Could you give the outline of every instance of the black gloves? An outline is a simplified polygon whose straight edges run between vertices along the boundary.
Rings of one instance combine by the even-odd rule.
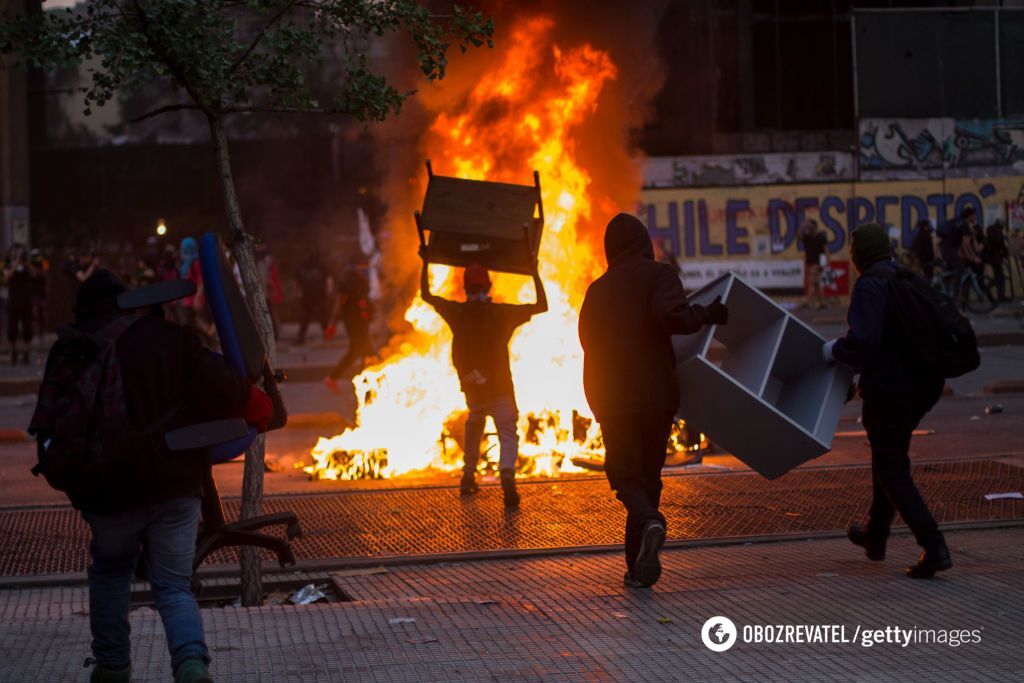
[[[705,307],[705,312],[706,324],[714,324],[723,325],[728,323],[728,307],[721,302],[721,296],[718,296],[709,306]]]

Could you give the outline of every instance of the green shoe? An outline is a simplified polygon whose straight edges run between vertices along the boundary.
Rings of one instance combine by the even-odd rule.
[[[174,679],[175,683],[213,683],[213,679],[209,675],[207,667],[204,661],[198,658],[191,658],[185,660],[180,664],[175,672]]]
[[[122,669],[109,669],[97,663],[94,667],[90,676],[90,683],[130,683],[131,673],[131,669],[130,665]]]

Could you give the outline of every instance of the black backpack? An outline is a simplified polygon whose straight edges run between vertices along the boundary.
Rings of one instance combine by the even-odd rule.
[[[70,326],[63,326],[58,331],[58,338],[49,354],[34,413],[28,431],[37,438],[38,463],[31,471],[36,475],[42,474],[53,488],[67,493],[72,502],[90,497],[126,471],[132,470],[133,440],[128,438],[128,415],[116,342],[140,318],[135,315],[122,315],[94,333],[87,333]]]
[[[895,270],[877,268],[869,274],[881,277],[888,282],[889,302],[889,314],[899,327],[904,346],[902,355],[905,361],[924,376],[940,378],[952,378],[961,376],[978,368],[980,364],[977,339],[969,320],[960,313],[952,299],[932,286],[915,273],[901,267]]]

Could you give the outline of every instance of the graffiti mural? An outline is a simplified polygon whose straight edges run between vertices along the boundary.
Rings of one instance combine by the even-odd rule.
[[[647,159],[645,166],[645,187],[701,187],[775,184],[805,182],[835,182],[853,179],[853,155],[847,152],[829,151],[825,152],[805,152],[673,157],[654,157]]]
[[[971,175],[971,170],[983,170],[1004,169],[1009,171],[1024,172],[1024,120],[961,120],[949,118],[930,119],[864,119],[860,121],[859,140],[859,169],[863,179],[899,178],[913,175],[934,177],[942,173],[957,175]]]

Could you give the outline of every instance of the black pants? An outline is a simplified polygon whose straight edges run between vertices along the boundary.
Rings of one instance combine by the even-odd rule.
[[[639,552],[643,530],[649,521],[656,520],[665,525],[665,517],[658,511],[662,488],[661,473],[666,457],[667,442],[674,417],[672,413],[641,413],[607,417],[600,422],[605,449],[605,472],[611,486],[627,511],[625,538],[625,551],[627,568],[631,568]]]
[[[315,322],[320,325],[321,334],[326,327],[326,303],[324,298],[318,298],[302,297],[301,302],[298,339],[299,345],[305,342],[307,330],[311,322]]]
[[[32,317],[33,313],[31,300],[22,302],[12,300],[8,302],[7,314],[8,320],[8,339],[13,346],[18,338],[18,333],[20,328],[22,340],[27,344],[31,343],[32,335]]]
[[[1001,300],[1006,299],[1006,274],[1004,270],[1004,259],[1000,256],[991,258],[990,262],[993,272],[993,280],[995,285],[997,298]]]
[[[881,539],[887,538],[896,510],[915,535],[917,543],[925,549],[932,549],[944,542],[936,522],[912,479],[909,457],[909,448],[913,431],[927,412],[935,405],[941,394],[941,382],[938,387],[893,397],[865,398],[863,406],[862,421],[870,442],[872,458],[873,496],[867,529],[872,536]]]
[[[370,339],[368,323],[363,322],[356,323],[345,323],[346,332],[349,338],[349,345],[345,354],[339,361],[330,374],[331,378],[337,380],[345,373],[348,368],[354,364],[362,361],[365,357],[373,354],[373,348]]]

